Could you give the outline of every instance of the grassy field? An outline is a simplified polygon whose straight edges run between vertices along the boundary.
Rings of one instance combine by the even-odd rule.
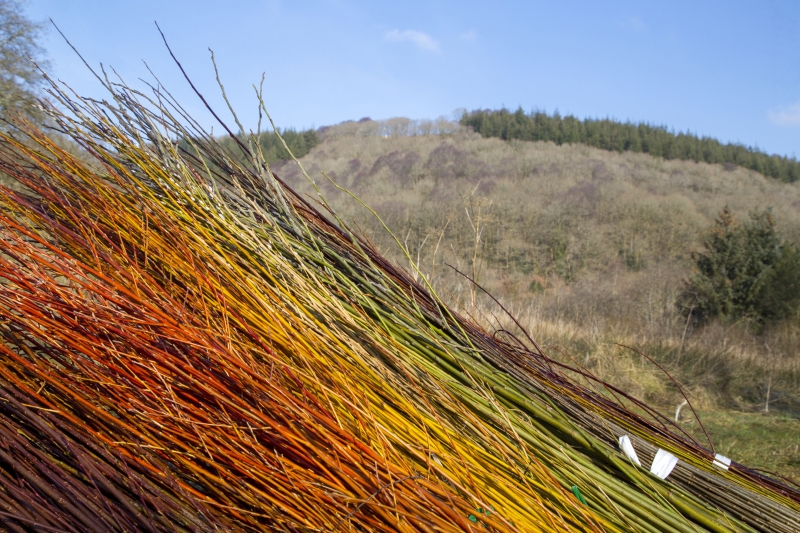
[[[679,161],[666,161],[643,154],[609,152],[578,145],[484,139],[453,124],[439,123],[432,134],[401,118],[385,122],[348,123],[323,130],[320,144],[300,161],[331,206],[346,223],[359,227],[384,253],[406,267],[415,276],[425,275],[440,294],[487,325],[521,333],[504,312],[509,310],[551,355],[581,364],[599,377],[671,413],[683,397],[664,371],[676,379],[705,417],[720,450],[729,450],[733,460],[798,476],[800,426],[795,418],[800,412],[799,321],[791,321],[757,330],[747,323],[693,325],[677,310],[676,301],[691,270],[690,256],[718,212],[727,205],[742,219],[751,211],[772,207],[781,234],[790,241],[800,242],[800,185],[781,183],[744,168]],[[278,163],[272,170],[316,201],[318,197],[294,163]],[[320,173],[324,173],[374,209],[409,252],[407,257],[369,212]],[[480,283],[504,304],[502,310],[455,269]],[[655,364],[632,350],[642,351],[665,370]],[[760,413],[769,401],[770,414]]]
[[[737,411],[716,410],[714,411],[700,411],[699,414],[716,447],[716,451],[750,467],[779,473],[795,480],[800,480],[800,438],[800,419],[781,414],[749,413]],[[683,426],[691,431],[700,443],[704,437],[697,424],[686,415],[682,415]]]

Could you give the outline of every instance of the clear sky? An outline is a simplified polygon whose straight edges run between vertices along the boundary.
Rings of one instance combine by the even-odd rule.
[[[258,115],[252,86],[266,72],[265,101],[279,127],[316,127],[369,116],[375,119],[395,117],[424,118],[449,117],[457,108],[536,108],[584,117],[603,117],[646,122],[760,148],[771,153],[800,157],[800,0],[713,1],[476,1],[250,0],[29,0],[27,14],[35,20],[53,19],[91,65],[112,65],[127,82],[149,76],[141,60],[145,60],[167,87],[204,124],[212,125],[169,57],[153,21],[158,21],[179,59],[202,92],[223,112],[207,48],[213,48],[224,86],[245,127],[255,127]],[[100,95],[96,82],[53,29],[48,31],[45,44],[51,59],[51,71],[81,94]]]

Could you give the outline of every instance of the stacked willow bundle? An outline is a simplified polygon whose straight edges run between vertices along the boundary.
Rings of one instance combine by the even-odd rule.
[[[69,114],[48,108],[55,123],[95,159],[91,164],[74,157],[30,124],[18,125],[26,140],[3,136],[1,170],[22,184],[22,193],[4,188],[0,205],[0,523],[10,531],[331,531],[364,530],[440,531],[486,529],[494,531],[789,531],[800,527],[800,493],[735,464],[725,473],[712,468],[713,454],[655,419],[647,420],[564,376],[544,354],[518,343],[501,341],[444,306],[436,295],[387,262],[363,240],[325,218],[269,172],[253,141],[239,145],[251,165],[220,147],[159,87],[151,98],[121,85],[107,83],[111,103],[71,97],[54,85],[51,94]],[[643,456],[664,447],[682,460],[667,482],[636,466],[616,450],[616,438],[630,434]]]

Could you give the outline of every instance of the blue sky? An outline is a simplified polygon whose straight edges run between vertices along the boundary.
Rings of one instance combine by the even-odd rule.
[[[141,60],[145,60],[168,88],[204,125],[212,123],[171,61],[153,22],[157,20],[193,81],[219,111],[224,111],[207,50],[213,48],[226,91],[246,127],[256,127],[257,111],[252,85],[266,72],[265,101],[279,127],[316,127],[364,117],[436,118],[460,108],[538,108],[583,117],[604,117],[647,122],[761,148],[767,152],[800,157],[800,2],[794,0],[629,2],[572,1],[482,2],[436,0],[393,2],[346,0],[293,1],[243,0],[28,0],[27,14],[38,21],[51,17],[90,63],[112,65],[128,83],[149,76]],[[51,59],[53,73],[81,94],[99,96],[99,86],[54,30],[49,30],[45,44]]]

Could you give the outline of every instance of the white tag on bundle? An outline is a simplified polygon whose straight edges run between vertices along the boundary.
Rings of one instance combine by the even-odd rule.
[[[662,449],[659,449],[656,454],[650,469],[650,472],[662,479],[665,479],[672,472],[679,459],[669,452]]]
[[[627,435],[619,437],[619,446],[622,452],[633,462],[639,466],[641,465],[635,450],[630,439]]]
[[[728,470],[731,463],[731,459],[726,457],[719,454],[716,454],[712,465],[723,470]]]

